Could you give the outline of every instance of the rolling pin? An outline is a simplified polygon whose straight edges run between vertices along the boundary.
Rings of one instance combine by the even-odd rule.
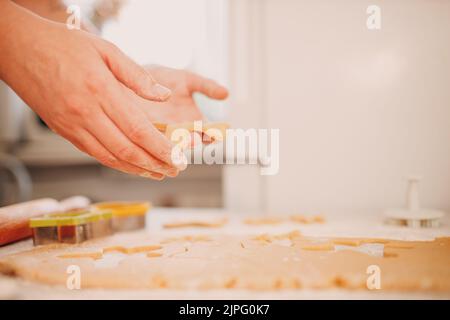
[[[42,199],[26,202],[0,208],[0,246],[30,237],[32,233],[29,224],[29,219],[38,216],[57,211],[60,209],[60,203],[56,200],[49,198]]]

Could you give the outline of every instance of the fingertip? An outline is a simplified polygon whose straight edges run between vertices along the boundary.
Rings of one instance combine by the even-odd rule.
[[[207,96],[214,99],[222,100],[227,98],[229,93],[228,94],[228,90],[223,86],[219,84],[214,81],[212,81],[209,85],[209,89],[207,93]]]
[[[167,176],[173,178],[177,176],[178,176],[179,172],[179,170],[177,169],[172,169],[167,171]]]
[[[224,87],[223,86],[219,86],[215,91],[215,98],[218,99],[222,100],[227,98],[229,94],[228,90]]]
[[[151,179],[159,181],[162,181],[165,177],[164,175],[156,173],[145,172],[140,175],[142,177]]]

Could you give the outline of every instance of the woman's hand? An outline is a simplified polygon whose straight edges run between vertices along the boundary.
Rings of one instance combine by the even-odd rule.
[[[52,130],[69,140],[82,151],[86,152],[105,165],[122,171],[161,180],[164,176],[175,176],[187,166],[184,155],[177,153],[172,155],[172,143],[152,125],[152,120],[146,110],[155,106],[148,101],[166,101],[170,96],[170,90],[156,82],[145,69],[137,65],[112,44],[86,32],[77,30],[68,30],[65,25],[51,22],[41,18],[7,1],[2,1],[0,5],[1,18],[0,23],[0,76],[47,124]]]
[[[211,98],[221,100],[226,99],[228,95],[227,89],[214,81],[188,71],[169,68],[161,66],[150,66],[146,68],[159,83],[171,89],[172,93],[171,98],[164,102],[160,103],[150,103],[145,110],[148,115],[154,122],[171,123],[191,122],[197,120],[202,120],[203,116],[195,102],[192,96],[195,92],[201,93]]]

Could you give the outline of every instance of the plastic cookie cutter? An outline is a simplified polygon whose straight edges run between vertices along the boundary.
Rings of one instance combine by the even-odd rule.
[[[440,223],[440,219],[446,214],[442,211],[431,209],[421,208],[419,201],[419,196],[418,185],[421,179],[421,176],[410,176],[408,179],[408,186],[406,204],[406,208],[389,209],[385,211],[385,216],[389,224],[404,225],[415,228],[422,227],[438,227]]]
[[[217,142],[224,141],[226,136],[226,130],[230,127],[229,124],[221,122],[204,122],[200,121],[174,124],[156,123],[152,123],[159,131],[163,133],[171,140],[178,140],[173,136],[174,132],[179,129],[183,129],[190,133],[197,133],[200,135],[202,143],[212,143]]]
[[[94,210],[104,210],[108,211],[112,213],[112,222],[114,231],[131,231],[145,228],[146,222],[146,214],[150,209],[152,205],[148,202],[103,202],[92,205]]]
[[[55,243],[68,243],[72,244],[79,243],[90,239],[108,236],[113,233],[112,217],[112,213],[105,210],[76,210],[67,212],[48,214],[41,217],[31,219],[29,224],[32,231],[34,245],[41,245]]]

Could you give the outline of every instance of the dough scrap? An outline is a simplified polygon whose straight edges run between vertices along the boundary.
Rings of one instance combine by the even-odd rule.
[[[260,225],[274,225],[283,222],[283,219],[279,217],[255,217],[253,218],[248,218],[243,220],[244,224],[251,225],[259,226]]]
[[[163,255],[163,253],[157,252],[149,252],[148,254],[147,252],[147,257],[152,258],[158,257],[162,257]]]
[[[191,221],[177,221],[163,224],[164,229],[165,228],[187,228],[191,227],[204,228],[218,228],[222,227],[227,224],[228,220],[227,218],[221,218],[221,219],[209,221],[193,220],[195,221],[189,220]]]
[[[334,250],[334,246],[333,243],[325,243],[323,244],[313,244],[305,245],[301,246],[301,249],[305,250],[316,251],[332,251]]]
[[[286,233],[278,234],[274,235],[270,235],[266,233],[254,237],[251,239],[260,242],[264,243],[262,244],[267,244],[272,243],[278,241],[288,240],[292,240],[297,239],[302,237],[300,231],[296,230]],[[243,246],[242,242],[241,241],[241,246]]]
[[[211,241],[211,239],[209,236],[203,235],[185,235],[187,236],[178,237],[174,237],[168,238],[161,240],[161,243],[164,244],[175,242],[204,242]]]
[[[128,248],[127,253],[131,254],[145,252],[157,250],[161,249],[163,247],[160,245],[149,245],[145,246],[140,246]]]
[[[303,224],[325,223],[325,218],[320,215],[309,216],[303,215],[292,215],[288,217],[277,216],[259,217],[250,217],[243,220],[244,224],[257,226],[264,225],[276,225],[285,222],[293,222]]]
[[[405,243],[399,242],[389,242],[384,245],[385,248],[398,249],[412,249],[413,247],[413,245]]]
[[[123,246],[115,246],[107,247],[103,248],[103,253],[118,252],[120,252],[124,254],[132,254],[145,252],[162,249],[161,248],[163,247],[160,245],[149,245],[145,246],[140,246],[132,247],[128,248]]]
[[[75,252],[73,253],[65,253],[57,256],[58,258],[65,259],[78,259],[87,258],[91,259],[96,260],[103,258],[103,253],[101,252],[78,252],[80,253]]]
[[[389,258],[393,258],[398,257],[398,253],[397,253],[390,251],[384,250],[383,255],[383,257]]]
[[[336,245],[354,246],[355,247],[359,246],[362,244],[361,240],[355,239],[346,239],[342,238],[344,239],[337,239],[333,240],[333,244]]]
[[[384,239],[380,239],[375,238],[371,239],[361,239],[361,244],[385,244],[391,242],[391,240]]]
[[[325,223],[325,219],[323,216],[319,215],[310,216],[300,215],[292,215],[291,217],[290,215],[290,220],[293,222],[304,224],[323,223]]]

